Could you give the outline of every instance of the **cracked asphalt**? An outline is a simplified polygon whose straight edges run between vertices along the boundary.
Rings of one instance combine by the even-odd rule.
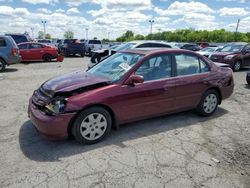
[[[60,63],[39,63],[19,64],[8,67],[6,73],[0,73],[0,159],[0,187],[15,187],[20,188],[25,187],[61,187],[105,187],[109,188],[128,187],[150,187],[155,188],[166,187],[187,188],[185,187],[238,188],[250,187],[250,87],[246,85],[245,76],[246,69],[234,74],[235,82],[235,89],[233,95],[222,103],[215,114],[208,118],[202,118],[190,111],[122,125],[118,131],[112,130],[110,135],[104,141],[94,145],[80,145],[72,139],[60,141],[49,141],[42,137],[32,125],[27,116],[27,107],[29,98],[34,90],[47,79],[73,70],[86,69],[88,58],[75,58],[71,57]]]

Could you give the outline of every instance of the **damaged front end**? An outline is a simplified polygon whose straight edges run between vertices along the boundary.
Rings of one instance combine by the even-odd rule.
[[[43,89],[43,85],[41,85],[41,87],[35,91],[31,99],[32,104],[36,106],[39,110],[50,116],[62,114],[67,113],[72,113],[72,111],[66,109],[68,101],[69,98],[73,96],[99,88],[104,87],[110,84],[109,82],[104,82],[100,83],[97,83],[92,85],[86,86],[72,90],[73,91],[62,91],[54,92],[50,90]]]

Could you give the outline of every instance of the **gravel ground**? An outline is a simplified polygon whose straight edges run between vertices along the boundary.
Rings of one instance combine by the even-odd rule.
[[[245,71],[234,73],[236,87],[234,93],[229,99],[225,100],[212,117],[206,118],[198,117],[193,111],[122,125],[118,131],[112,131],[109,137],[102,142],[94,145],[81,145],[73,140],[55,141],[49,141],[43,138],[33,127],[27,116],[27,110],[28,100],[34,90],[43,82],[52,77],[81,68],[86,69],[86,65],[89,58],[84,58],[68,58],[62,63],[39,63],[19,64],[9,67],[5,73],[0,73],[0,98],[1,102],[0,109],[0,187],[61,187],[143,187],[216,187],[223,187],[227,188],[236,187],[250,187],[250,87],[246,85],[245,76]]]

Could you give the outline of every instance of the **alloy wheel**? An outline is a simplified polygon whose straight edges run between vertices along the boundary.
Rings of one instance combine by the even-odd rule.
[[[105,132],[107,128],[107,121],[105,117],[105,116],[100,113],[92,113],[85,117],[80,126],[80,132],[83,138],[84,138],[91,141],[95,140],[101,137]]]
[[[210,95],[207,95],[204,101],[203,106],[204,111],[208,114],[214,111],[218,103],[218,100],[216,95],[212,93],[208,94]]]

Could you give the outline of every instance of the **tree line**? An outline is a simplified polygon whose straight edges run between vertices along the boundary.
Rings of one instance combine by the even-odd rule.
[[[180,30],[160,32],[146,35],[147,36],[141,35],[134,35],[133,31],[127,31],[121,36],[116,39],[116,41],[121,42],[126,42],[134,40],[162,40],[170,42],[223,42],[250,42],[250,32],[244,33],[236,32],[238,33],[227,31],[224,29],[215,30],[211,31],[204,30],[184,29],[180,29]]]

